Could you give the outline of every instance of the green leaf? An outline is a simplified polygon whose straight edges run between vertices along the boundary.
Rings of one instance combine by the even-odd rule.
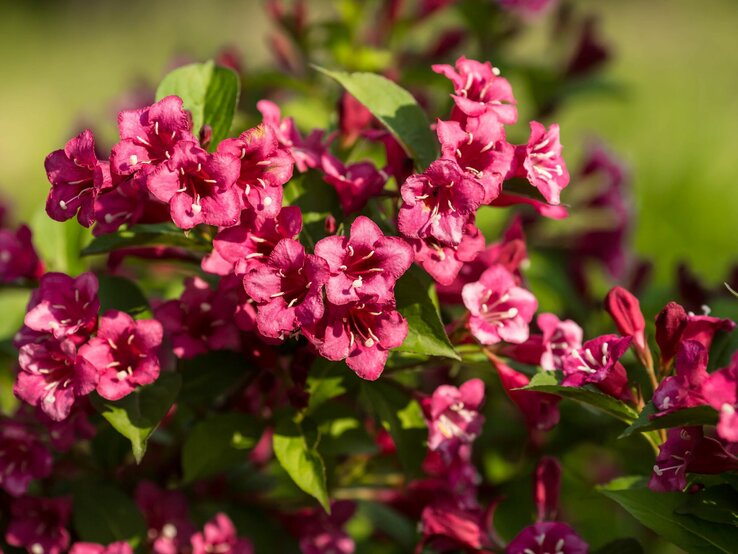
[[[461,359],[453,347],[446,333],[437,308],[437,303],[434,299],[434,290],[428,276],[419,268],[413,265],[397,282],[395,288],[396,303],[398,311],[408,320],[408,335],[404,342],[397,350],[399,351],[434,356],[440,356],[457,360]]]
[[[375,529],[380,530],[396,542],[406,552],[412,552],[418,541],[416,525],[405,516],[388,505],[377,502],[365,501],[358,501],[358,513],[366,516],[372,523]]]
[[[303,427],[309,424],[305,421],[298,423],[294,418],[294,413],[286,412],[277,421],[273,438],[273,447],[276,458],[291,478],[300,489],[318,500],[326,512],[330,513],[330,503],[327,490],[325,466],[322,458],[316,449],[319,436],[317,432],[306,434]]]
[[[58,222],[50,218],[45,211],[41,210],[35,214],[30,223],[33,236],[33,243],[47,271],[57,271],[66,273],[70,275],[77,275],[86,269],[85,264],[80,258],[80,253],[83,244],[89,240],[90,231],[81,226],[76,219],[71,219],[65,222]]]
[[[361,103],[382,123],[398,141],[405,151],[415,162],[416,168],[423,170],[437,158],[437,140],[431,129],[425,114],[413,96],[407,91],[389,79],[373,73],[349,73],[338,71],[331,71],[320,67],[313,66],[319,71],[337,81],[353,96]]]
[[[209,251],[212,247],[207,241],[196,238],[193,233],[189,236],[182,230],[170,223],[162,223],[160,224],[143,224],[96,237],[81,251],[81,256],[86,256],[98,254],[105,254],[121,248],[145,246],[166,246],[181,247],[197,251]]]
[[[179,402],[204,403],[211,404],[249,378],[253,369],[241,353],[229,351],[214,351],[189,359],[180,361],[179,365],[182,378],[182,386],[179,396]]]
[[[185,482],[190,483],[198,479],[214,475],[246,461],[247,455],[246,450],[252,448],[257,442],[262,430],[254,418],[246,414],[234,413],[215,415],[198,423],[193,429],[187,438],[182,449],[182,464]]]
[[[622,432],[619,438],[624,438],[629,436],[636,432],[644,432],[653,430],[692,425],[713,425],[717,423],[718,417],[716,410],[709,406],[699,406],[680,410],[652,419],[651,416],[657,414],[656,409],[653,403],[649,402],[634,421]]]
[[[323,358],[319,358],[312,364],[307,381],[307,390],[310,395],[307,413],[313,413],[319,407],[326,402],[345,393],[347,390],[344,380],[350,370],[347,367],[344,362],[333,362]]]
[[[114,309],[128,313],[132,316],[151,317],[151,311],[148,301],[139,287],[132,281],[123,277],[106,275],[98,275],[99,287],[98,295],[100,300],[100,313],[104,313],[108,310]]]
[[[194,134],[198,133],[203,124],[208,124],[212,129],[212,146],[216,146],[221,140],[227,137],[231,127],[240,92],[240,81],[238,75],[231,69],[215,65],[213,61],[202,63],[192,64],[177,68],[165,76],[156,92],[156,101],[170,95],[175,95],[181,97],[185,108],[192,113]]]
[[[299,237],[304,246],[310,249],[321,239],[328,235],[325,230],[325,221],[327,216],[341,214],[341,206],[335,189],[323,180],[318,172],[311,170],[304,174],[291,180],[284,188],[283,201],[284,205],[298,206],[302,211],[303,227]]]
[[[592,554],[643,554],[644,552],[643,548],[637,540],[633,538],[624,538],[620,539],[617,539],[610,542],[594,551]]]
[[[593,407],[629,424],[637,418],[638,414],[632,407],[617,399],[596,390],[585,387],[571,387],[561,386],[552,372],[543,372],[535,375],[527,386],[520,389],[549,393]]]
[[[730,485],[726,484],[706,488],[696,493],[687,495],[685,501],[674,510],[680,514],[690,514],[704,520],[731,525],[738,526],[738,492]]]
[[[382,425],[391,435],[397,448],[398,456],[407,474],[412,477],[420,475],[420,467],[426,452],[427,426],[419,404],[404,391],[388,382],[380,381],[373,382],[361,382],[362,390],[366,398]]]
[[[134,457],[139,464],[146,451],[147,442],[176,399],[181,385],[181,378],[179,374],[171,372],[161,374],[154,383],[139,388],[127,396],[117,401],[110,401],[96,395],[91,397],[94,406],[117,431],[130,440]]]
[[[685,495],[681,493],[661,493],[653,492],[645,486],[645,479],[638,477],[624,477],[597,488],[601,493],[618,503],[638,521],[666,539],[691,554],[735,553],[735,546],[738,542],[738,528],[705,520],[689,515],[676,513],[676,509],[684,503]]]
[[[78,482],[73,486],[73,521],[75,529],[81,540],[105,545],[119,541],[127,541],[134,547],[142,541],[146,533],[146,527],[144,519],[133,500],[118,489],[106,483],[98,482]]]
[[[723,367],[727,367],[730,363],[732,355],[738,350],[738,332],[734,331],[719,331],[714,337],[712,345],[710,349],[708,365],[708,372],[712,372]]]

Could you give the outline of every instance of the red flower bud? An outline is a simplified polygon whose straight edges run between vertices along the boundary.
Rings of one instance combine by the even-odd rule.
[[[559,463],[554,457],[543,457],[539,462],[536,468],[534,487],[534,499],[537,509],[537,513],[538,521],[547,521],[556,519],[560,490],[560,486],[561,468]]]
[[[605,308],[612,318],[620,334],[626,336],[632,336],[636,347],[643,352],[646,348],[645,333],[644,334],[645,324],[644,316],[641,311],[638,299],[625,289],[619,286],[613,288],[606,297],[605,302]]]
[[[655,339],[660,348],[662,364],[665,364],[675,357],[681,338],[682,334],[687,322],[687,314],[684,308],[676,302],[669,302],[656,317],[655,321],[656,325]]]

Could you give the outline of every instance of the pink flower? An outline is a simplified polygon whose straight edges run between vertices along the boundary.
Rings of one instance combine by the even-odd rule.
[[[355,543],[343,528],[353,516],[356,510],[356,505],[350,501],[343,500],[331,503],[331,515],[326,514],[321,508],[301,510],[288,516],[287,525],[293,534],[298,537],[301,554],[322,554],[326,553],[339,554],[353,554],[355,550]]]
[[[505,207],[517,205],[529,205],[539,214],[544,217],[556,220],[566,219],[569,214],[567,208],[559,205],[552,205],[546,202],[537,199],[522,195],[509,193],[503,191],[496,199],[492,201],[491,205],[497,207]]]
[[[341,305],[327,304],[325,317],[314,325],[303,329],[303,333],[316,347],[322,356],[332,361],[346,360],[346,364],[362,379],[375,380],[381,375],[389,355],[389,350],[400,346],[406,338],[408,330],[407,322],[395,309],[394,303],[374,303],[369,300]]]
[[[645,320],[640,308],[640,305],[637,298],[628,291],[622,287],[616,286],[610,290],[605,299],[605,307],[612,318],[620,334],[626,336],[632,336],[634,344],[640,351],[644,351],[646,347],[645,330]]]
[[[527,527],[516,536],[506,547],[505,554],[547,554],[551,553],[562,554],[585,554],[589,553],[589,547],[576,533],[571,527],[564,523],[548,521],[536,523]]]
[[[266,259],[271,253],[279,241],[283,239],[296,239],[302,229],[302,216],[299,206],[285,206],[279,213],[276,218],[256,218],[252,212],[246,211],[242,212],[241,221],[238,225],[219,230],[213,241],[214,251],[202,261],[202,266],[205,271],[221,275],[227,275],[236,270],[238,274],[243,274],[252,262]]]
[[[330,236],[322,239],[315,246],[315,254],[327,261],[331,273],[326,286],[326,293],[329,301],[334,304],[345,304],[369,295],[373,295],[378,302],[392,301],[394,297],[393,291],[396,281],[411,266],[413,259],[413,251],[403,239],[385,236],[377,225],[365,216],[359,216],[353,221],[349,237]]]
[[[617,398],[630,399],[630,393],[627,386],[627,375],[625,369],[618,360],[625,352],[631,344],[632,337],[619,337],[615,335],[604,335],[588,341],[580,348],[572,351],[564,360],[563,369],[565,377],[561,385],[578,387],[588,383],[593,384],[605,393]]]
[[[461,241],[457,246],[450,246],[442,244],[433,237],[427,237],[423,239],[408,239],[408,243],[413,247],[415,261],[423,267],[439,285],[449,285],[454,282],[465,263],[474,260],[484,247],[485,239],[481,232],[471,222],[464,226]]]
[[[94,206],[94,213],[96,224],[94,231],[95,235],[110,233],[114,232],[124,224],[134,224],[140,221],[143,217],[148,204],[152,203],[149,192],[144,183],[144,179],[136,176],[126,178],[111,188],[101,192],[96,198]]]
[[[473,379],[462,384],[459,388],[449,385],[442,385],[436,388],[432,396],[424,401],[423,406],[429,426],[428,448],[433,451],[441,450],[449,457],[463,444],[471,444],[480,434],[484,419],[480,412],[481,405],[484,399],[484,383],[479,379]]]
[[[231,521],[224,513],[219,513],[205,525],[203,531],[193,535],[191,539],[192,550],[193,554],[209,554],[219,552],[231,554],[253,554],[254,551],[253,546],[248,539],[237,537],[236,530]]]
[[[143,481],[138,484],[135,493],[135,501],[144,516],[148,528],[147,537],[151,544],[153,554],[177,554],[190,547],[190,540],[196,529],[189,520],[186,497],[180,492],[173,490],[162,490],[154,484],[148,481]]]
[[[375,121],[371,112],[360,102],[353,96],[347,92],[344,92],[339,101],[338,107],[339,127],[342,137],[342,148],[350,148],[369,126]]]
[[[492,111],[503,124],[514,124],[517,120],[517,111],[514,98],[510,84],[507,80],[499,76],[499,70],[493,67],[490,62],[481,62],[467,59],[462,56],[456,61],[455,68],[449,65],[433,65],[432,70],[446,77],[453,83],[455,93],[452,97],[458,110],[467,116],[478,117],[488,111]],[[462,114],[453,114],[453,118],[459,120]]]
[[[47,430],[51,444],[57,450],[65,452],[72,448],[77,443],[95,436],[97,430],[88,417],[92,409],[88,401],[80,399],[73,407],[69,415],[63,421],[57,421],[51,418],[43,411],[41,407],[37,407],[35,415],[39,422],[45,426]]]
[[[469,178],[459,167],[455,161],[442,159],[432,163],[425,173],[409,177],[401,187],[401,194],[403,201],[398,218],[398,227],[401,233],[410,238],[420,238],[433,237],[443,245],[456,246],[460,244],[465,225],[473,221],[473,214],[480,205],[485,195],[484,187],[477,181]]]
[[[0,229],[0,283],[9,283],[23,279],[37,279],[44,273],[44,267],[37,254],[32,242],[32,235],[30,230],[26,225],[22,225],[15,232],[8,229]]]
[[[39,287],[33,294],[25,318],[25,325],[35,331],[51,333],[58,339],[75,335],[84,335],[92,332],[97,322],[97,316],[100,305],[97,295],[98,289],[98,281],[94,274],[88,272],[74,278],[61,273],[48,273],[41,277]]]
[[[64,497],[55,498],[23,497],[12,502],[11,509],[11,515],[5,537],[8,545],[26,548],[29,553],[61,554],[68,549],[70,541],[70,535],[66,528],[70,519],[72,507],[71,499]]]
[[[251,207],[260,217],[275,218],[279,212],[282,205],[282,186],[291,179],[293,171],[293,160],[287,150],[279,144],[275,129],[270,125],[263,124],[244,132],[237,138],[224,140],[218,146],[217,152],[228,155],[240,160],[240,173],[236,182],[243,195],[243,205]]]
[[[569,184],[569,174],[561,153],[562,148],[559,136],[559,128],[558,124],[552,124],[547,132],[544,126],[534,120],[530,123],[531,133],[528,143],[525,147],[523,164],[524,173],[531,185],[537,188],[549,204],[558,205],[560,202],[560,192]]]
[[[561,466],[556,458],[546,456],[540,459],[536,467],[533,494],[537,510],[537,520],[540,522],[547,520],[555,519],[557,514],[559,501],[561,480]]]
[[[293,118],[286,118],[282,119],[281,112],[278,106],[269,100],[260,100],[257,104],[257,108],[262,115],[264,124],[272,127],[276,133],[279,143],[286,148],[291,155],[299,171],[304,172],[311,168],[318,168],[321,164],[321,158],[326,149],[322,142],[323,130],[315,130],[304,140],[297,130]]]
[[[702,405],[708,403],[708,398],[704,393],[703,386],[708,378],[707,368],[708,358],[708,351],[698,341],[686,341],[680,344],[675,364],[676,374],[665,378],[654,392],[652,400],[660,415],[680,409]]]
[[[239,159],[221,152],[209,154],[194,141],[180,141],[172,148],[171,159],[157,167],[148,177],[147,185],[151,193],[162,202],[169,203],[172,219],[177,226],[183,229],[190,229],[199,224],[226,226],[235,224],[238,220],[241,210],[241,202],[238,189],[234,185],[239,174]]]
[[[174,354],[179,358],[189,358],[215,350],[236,350],[240,347],[239,332],[233,321],[238,296],[234,293],[225,293],[219,290],[212,290],[204,280],[198,277],[192,277],[187,279],[180,299],[166,302],[155,308],[156,319],[161,322],[165,333],[172,341]]]
[[[95,389],[99,379],[96,367],[78,355],[75,344],[69,339],[51,339],[36,343],[31,343],[21,347],[19,353],[19,364],[21,368],[14,387],[14,392],[17,397],[32,405],[37,406],[53,420],[60,421],[68,418],[77,398],[88,395]]]
[[[48,216],[57,221],[65,221],[77,215],[78,220],[81,225],[88,227],[94,222],[93,209],[95,198],[102,189],[110,185],[110,171],[108,163],[97,159],[92,131],[86,130],[67,142],[64,149],[55,151],[48,155],[45,161],[45,167],[48,179],[52,186],[47,199],[46,209]]]
[[[577,323],[571,320],[560,320],[556,315],[549,313],[541,313],[537,318],[537,324],[543,333],[542,341],[544,350],[539,363],[543,369],[548,371],[557,370],[563,370],[564,360],[572,351],[582,347],[583,331]]]
[[[514,154],[514,149],[505,139],[504,127],[492,112],[487,112],[479,117],[468,119],[464,128],[458,121],[438,121],[437,126],[438,139],[441,144],[442,158],[455,160],[468,177],[479,182],[484,188],[483,204],[488,204],[498,197],[502,189],[502,183],[510,169]]]
[[[367,161],[359,162],[346,166],[339,160],[326,152],[321,158],[322,169],[324,173],[323,177],[326,182],[335,188],[339,198],[343,212],[347,215],[362,210],[370,198],[377,196],[382,192],[388,176],[377,169],[373,163]]]
[[[257,315],[257,326],[260,333],[267,337],[278,338],[301,327],[313,324],[324,315],[322,289],[329,276],[328,264],[322,258],[306,253],[303,246],[295,240],[283,239],[277,245],[267,259],[252,266],[244,277],[244,288],[247,294],[259,304]]]
[[[476,551],[490,546],[489,532],[485,513],[480,507],[468,507],[462,506],[452,498],[447,496],[439,496],[423,509],[421,516],[420,527],[423,538],[416,549],[416,553],[423,552],[423,546],[427,545],[439,552]]]
[[[52,468],[52,456],[40,441],[36,433],[22,423],[3,417],[0,421],[0,487],[12,496],[17,497],[25,494],[31,481],[35,479],[40,479],[50,476]]]
[[[97,391],[104,399],[117,400],[126,396],[140,386],[152,383],[159,377],[160,368],[157,351],[162,341],[163,333],[162,324],[155,320],[134,320],[129,314],[111,309],[101,317],[97,335],[80,349],[79,355],[97,369],[100,379],[97,385]]]
[[[133,549],[126,541],[118,541],[105,546],[97,543],[81,542],[73,544],[68,554],[133,554]]]
[[[532,293],[516,285],[515,277],[502,266],[493,266],[482,274],[479,281],[465,285],[462,291],[463,303],[470,312],[469,326],[472,334],[481,344],[493,344],[503,341],[514,343],[524,343],[529,337],[529,324],[537,308],[537,301]]]
[[[717,428],[718,435],[725,440],[734,443],[738,442],[738,416],[736,412],[738,405],[738,351],[733,356],[728,367],[720,369],[708,376],[704,383],[703,393],[708,403],[720,413],[720,418]]]
[[[197,140],[192,133],[192,119],[190,113],[183,109],[182,99],[176,96],[168,96],[154,104],[138,110],[122,111],[118,117],[118,124],[121,141],[113,147],[111,154],[111,167],[116,174],[129,175],[141,170],[146,177],[159,165],[170,159],[174,153],[174,147],[182,140],[194,142]]]

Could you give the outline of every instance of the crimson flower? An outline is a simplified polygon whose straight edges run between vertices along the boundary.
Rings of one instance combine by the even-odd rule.
[[[196,529],[189,520],[186,498],[181,492],[174,490],[163,490],[150,481],[141,481],[135,489],[135,501],[144,516],[148,528],[147,537],[151,544],[153,554],[177,554],[190,547],[190,540]]]
[[[630,393],[627,386],[627,375],[625,369],[618,360],[625,352],[631,344],[632,337],[620,337],[616,335],[604,335],[585,342],[581,348],[573,350],[564,360],[563,364],[564,378],[561,385],[578,387],[588,383],[594,384],[603,392],[617,398],[626,399],[630,398]]]
[[[321,158],[324,180],[336,190],[343,212],[347,215],[362,210],[370,198],[377,196],[381,193],[387,180],[387,175],[376,168],[373,163],[366,161],[354,163],[347,166],[329,153],[324,153]]]
[[[304,140],[299,133],[292,118],[282,118],[280,108],[272,102],[267,100],[260,100],[257,104],[257,109],[262,115],[264,124],[272,127],[280,144],[286,148],[292,157],[299,171],[304,172],[311,168],[320,167],[322,157],[327,148],[322,144],[323,130],[315,130]]]
[[[421,239],[407,239],[413,249],[415,261],[424,268],[439,285],[451,285],[465,266],[466,262],[473,261],[484,247],[485,243],[485,238],[476,226],[472,223],[468,223],[464,226],[460,243],[456,247],[443,244],[433,237],[428,237]]]
[[[575,322],[571,320],[560,320],[555,314],[547,313],[540,313],[536,321],[543,334],[542,338],[543,352],[540,361],[540,366],[545,370],[563,370],[564,359],[574,350],[581,348],[583,337],[582,328]]]
[[[589,553],[589,547],[569,525],[559,522],[548,521],[536,523],[525,528],[508,544],[505,550],[505,554],[585,554]]]
[[[60,554],[67,551],[70,541],[70,535],[66,528],[70,519],[72,508],[71,498],[65,497],[51,498],[29,497],[23,497],[14,501],[11,506],[10,520],[8,524],[5,537],[8,545],[26,548],[29,553]]]
[[[44,267],[38,256],[32,242],[32,232],[26,225],[22,225],[15,231],[8,229],[0,229],[0,283],[10,283],[22,279],[37,279],[44,273]]]
[[[484,383],[479,379],[472,379],[462,384],[459,388],[449,385],[442,385],[436,388],[431,397],[424,401],[423,406],[428,422],[429,433],[428,448],[433,451],[440,450],[451,456],[460,445],[472,443],[480,434],[484,419],[480,412],[481,405],[484,399]]]
[[[708,360],[708,352],[699,342],[690,340],[680,344],[675,364],[675,375],[667,377],[661,382],[653,395],[652,400],[660,415],[680,409],[707,404],[708,400],[703,388],[708,378],[707,368]]]
[[[95,543],[85,542],[80,542],[73,544],[68,554],[133,554],[133,549],[127,542],[122,541],[112,543],[107,546]]]
[[[558,205],[560,202],[560,192],[569,184],[569,174],[561,153],[562,148],[559,136],[559,128],[558,124],[552,124],[548,130],[540,123],[534,121],[530,122],[531,134],[524,151],[525,157],[522,165],[529,183],[537,188],[549,204]]]
[[[738,351],[733,356],[728,367],[720,369],[709,375],[704,383],[703,390],[704,397],[711,406],[720,412],[720,417],[717,427],[717,433],[723,439],[732,443],[738,442],[738,416],[735,411],[738,407]]]
[[[36,433],[21,422],[3,418],[0,421],[0,487],[12,496],[17,497],[25,494],[31,481],[35,479],[40,479],[50,476],[52,468],[52,456],[39,439]]]
[[[248,539],[238,537],[234,526],[231,520],[223,513],[218,513],[210,521],[205,524],[203,531],[193,535],[191,539],[192,550],[193,554],[207,554],[218,553],[241,554],[253,554],[254,551],[253,546]]]

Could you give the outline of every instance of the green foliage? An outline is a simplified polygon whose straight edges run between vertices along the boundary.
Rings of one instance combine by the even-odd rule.
[[[233,390],[247,378],[250,374],[248,366],[242,354],[230,351],[213,351],[193,358],[179,361],[179,366],[182,379],[182,386],[178,400],[195,404],[205,403],[209,404],[220,399],[224,395]]]
[[[716,425],[718,418],[716,410],[709,406],[700,406],[678,410],[674,412],[652,419],[650,417],[656,414],[656,409],[652,402],[648,402],[636,419],[623,432],[620,436],[622,438],[630,436],[635,432],[644,432],[653,430],[692,425]]]
[[[209,251],[211,247],[210,243],[194,233],[187,234],[172,223],[161,223],[157,224],[142,224],[133,226],[128,229],[123,229],[116,232],[95,237],[81,252],[82,256],[101,254],[106,254],[118,249],[132,247],[157,246],[182,247],[194,251]]]
[[[134,317],[151,317],[151,310],[147,299],[137,284],[130,280],[120,276],[102,275],[98,275],[99,287],[98,296],[100,300],[100,313],[103,314],[107,311],[113,309],[125,312]]]
[[[117,541],[126,541],[136,546],[145,538],[146,526],[142,515],[133,500],[110,484],[98,482],[83,481],[75,483],[73,490],[73,521],[75,529],[81,540],[98,543],[106,545]]]
[[[327,235],[325,228],[325,220],[330,214],[336,216],[341,213],[340,203],[335,189],[323,180],[319,173],[311,170],[287,183],[284,188],[283,205],[299,206],[302,213],[303,227],[299,238],[306,248],[312,249],[319,240]]]
[[[74,275],[84,272],[86,268],[84,261],[79,257],[82,246],[88,239],[90,231],[84,228],[74,219],[63,222],[58,222],[50,218],[44,210],[39,210],[31,220],[30,225],[33,235],[33,244],[47,271],[56,271]]]

